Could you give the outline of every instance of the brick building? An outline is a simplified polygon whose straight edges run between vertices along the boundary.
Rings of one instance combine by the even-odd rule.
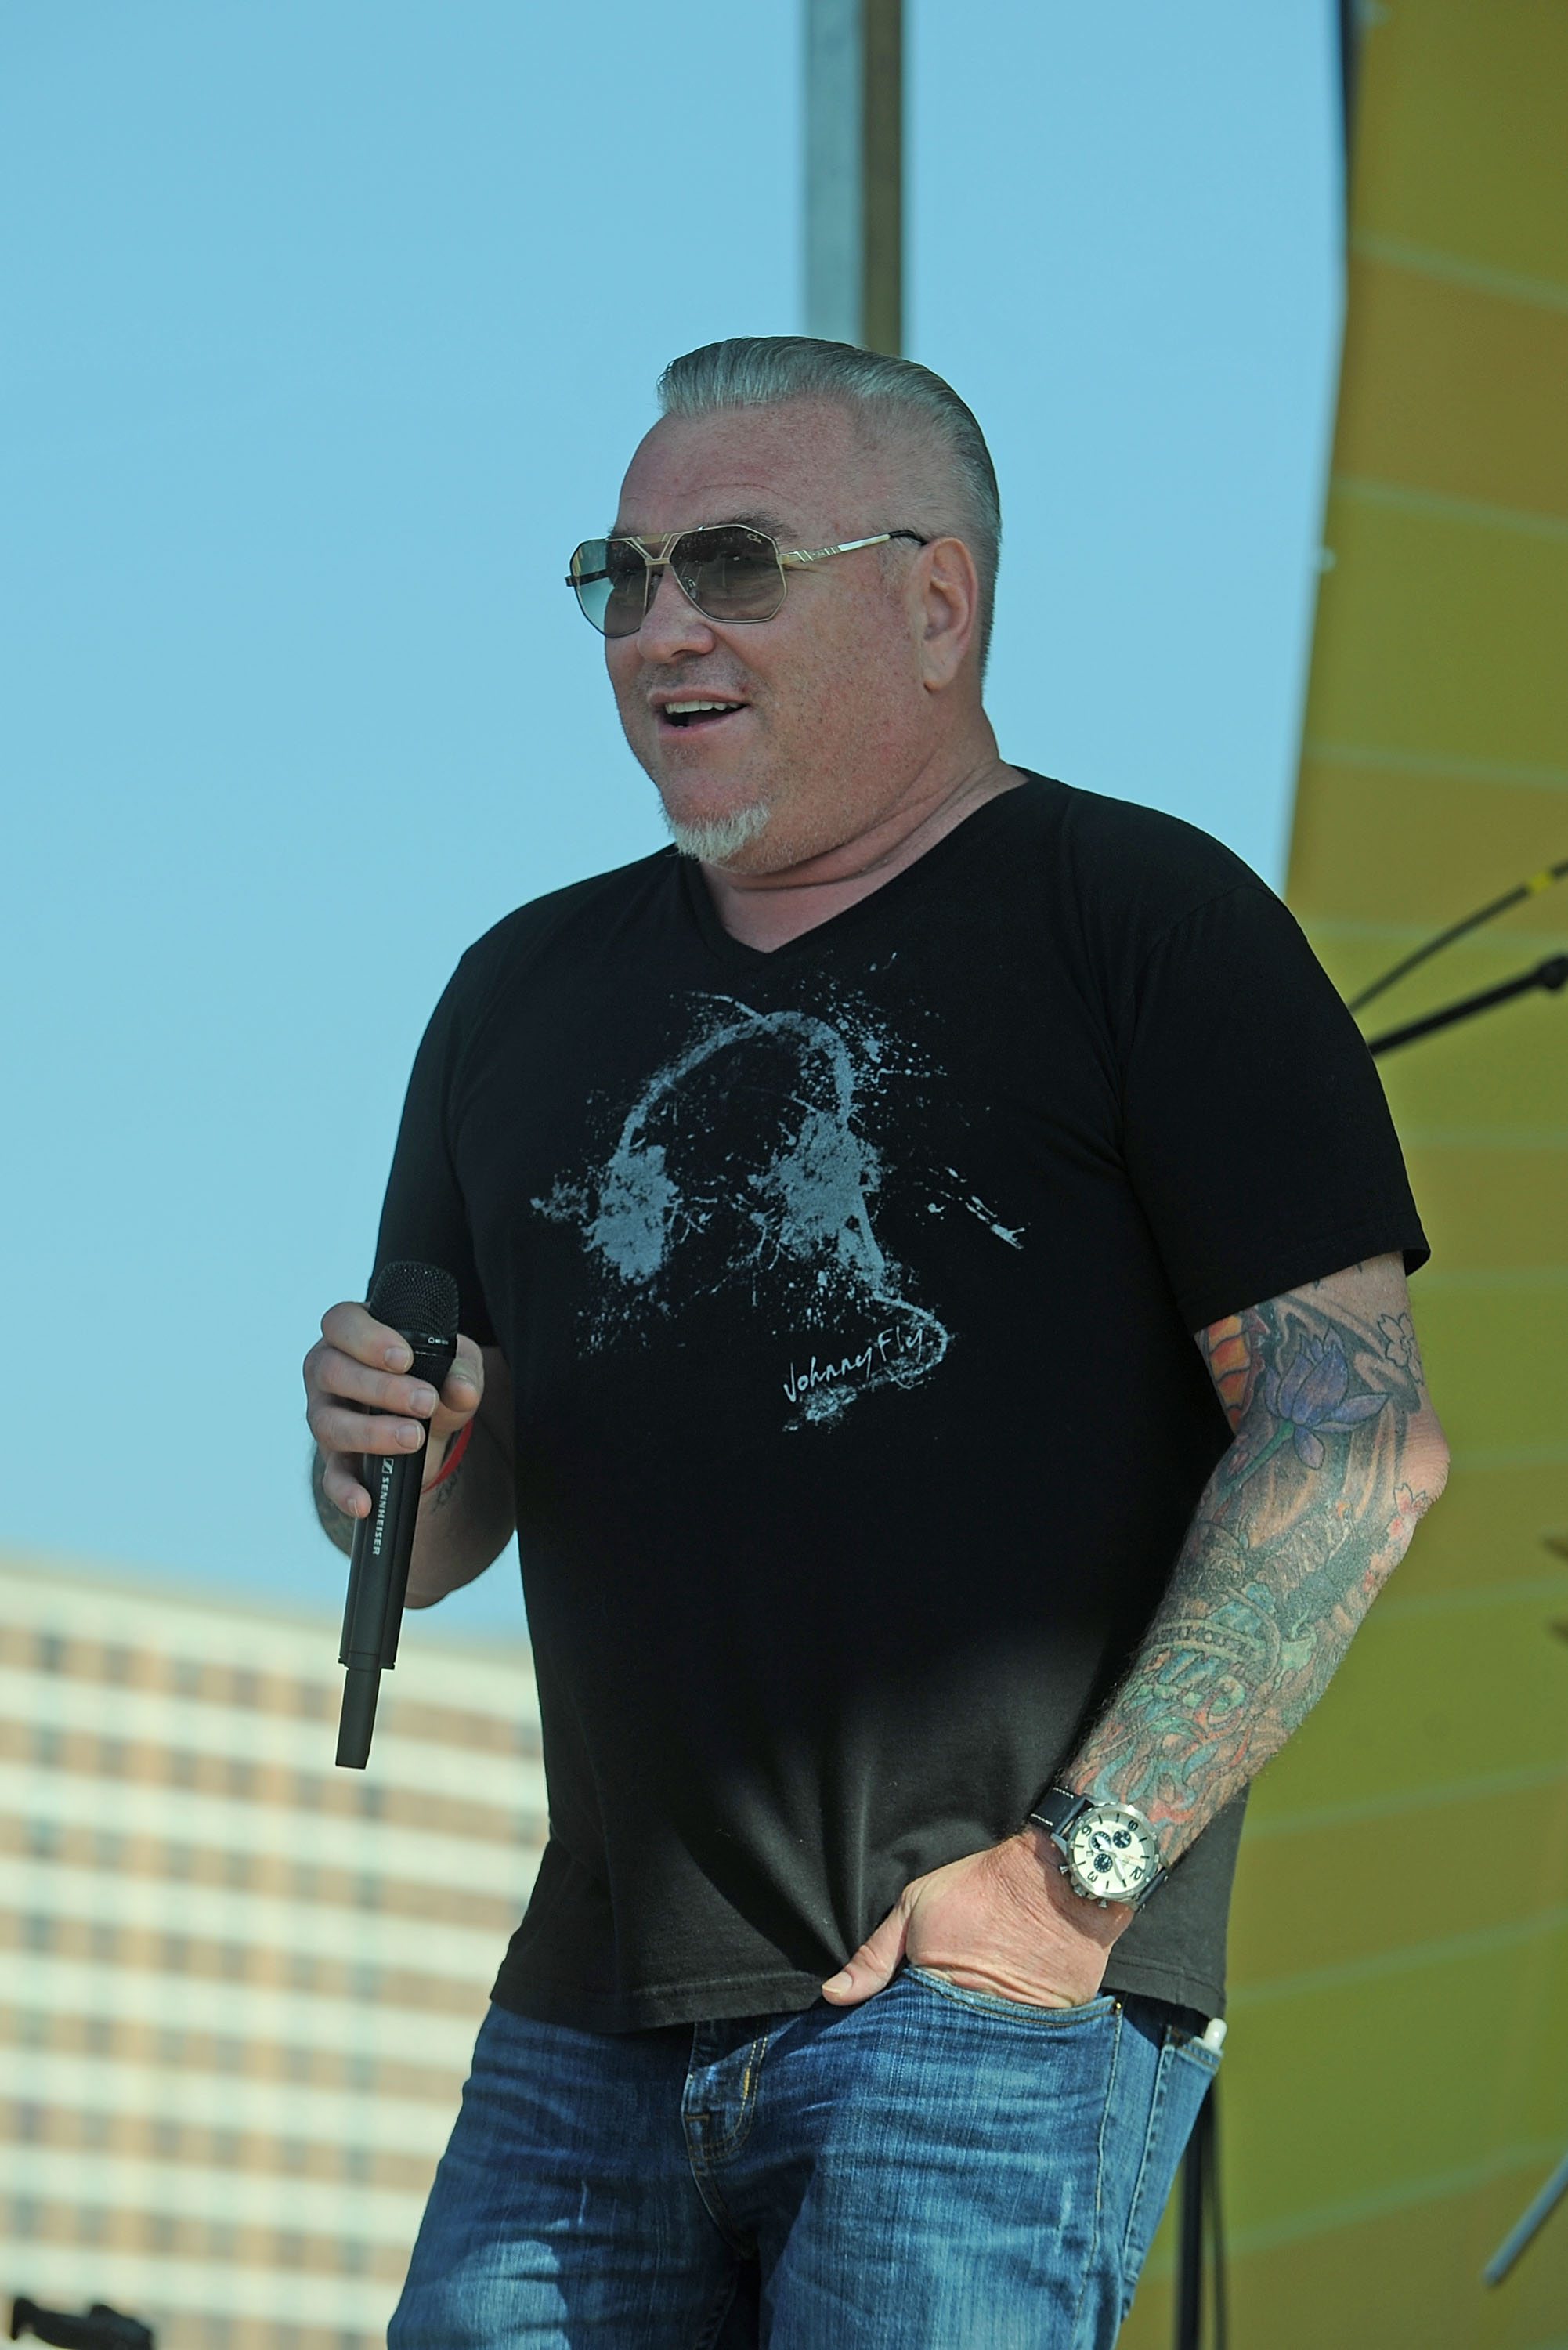
[[[72,2308],[102,2298],[154,2324],[161,2350],[365,2350],[383,2334],[498,1960],[531,1884],[545,1827],[534,1687],[525,1648],[443,1641],[421,1622],[385,1690],[369,1771],[336,1771],[336,1622],[11,1556],[0,1560],[0,2290]]]

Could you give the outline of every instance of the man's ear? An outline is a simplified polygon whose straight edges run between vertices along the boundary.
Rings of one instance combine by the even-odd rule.
[[[957,676],[972,644],[979,620],[980,586],[977,567],[968,546],[954,536],[937,538],[918,551],[911,584],[919,598],[920,629],[919,650],[923,684],[934,693],[947,690]]]

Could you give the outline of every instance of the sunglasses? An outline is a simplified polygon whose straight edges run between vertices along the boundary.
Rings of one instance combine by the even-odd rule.
[[[784,551],[765,533],[742,524],[722,524],[665,536],[647,545],[632,536],[585,540],[574,552],[567,581],[587,620],[608,639],[637,634],[657,591],[659,577],[668,568],[689,600],[702,616],[718,623],[761,622],[774,618],[784,603],[789,569],[808,567],[830,556],[904,538],[922,546],[929,541],[910,530],[894,530],[836,546]]]

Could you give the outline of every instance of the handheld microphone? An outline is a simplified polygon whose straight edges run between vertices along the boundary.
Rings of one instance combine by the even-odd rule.
[[[394,1667],[427,1456],[423,1448],[411,1454],[365,1457],[364,1469],[372,1501],[369,1515],[356,1523],[338,1662],[347,1668],[336,1761],[339,1767],[363,1769],[369,1759],[381,1672]],[[394,1262],[379,1271],[366,1304],[375,1319],[398,1330],[413,1352],[409,1376],[424,1380],[440,1394],[455,1357],[459,1306],[458,1284],[444,1269],[416,1262]]]

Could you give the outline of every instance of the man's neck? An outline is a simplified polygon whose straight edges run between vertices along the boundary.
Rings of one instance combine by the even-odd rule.
[[[992,752],[942,792],[898,807],[857,838],[774,873],[742,876],[704,862],[701,868],[724,930],[742,942],[768,952],[828,920],[872,893],[916,861],[989,800],[1023,782],[1023,773],[1001,762]]]

